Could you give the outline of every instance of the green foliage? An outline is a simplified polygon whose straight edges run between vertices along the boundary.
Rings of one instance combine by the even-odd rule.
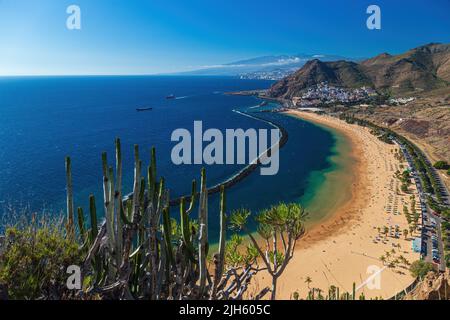
[[[447,161],[438,161],[433,165],[434,167],[435,168],[439,170],[446,170],[450,169],[450,167]]]
[[[43,296],[58,299],[64,298],[66,280],[67,276],[66,271],[68,266],[73,265],[79,265],[81,262],[81,252],[75,242],[66,238],[62,229],[56,226],[40,226],[32,225],[25,228],[9,227],[6,231],[6,240],[7,244],[4,252],[0,257],[0,283],[4,284],[8,289],[9,298],[14,299],[36,299]]]
[[[235,234],[233,234],[230,239],[226,242],[225,255],[225,264],[230,267],[235,267],[249,264],[255,261],[258,256],[258,252],[256,248],[251,244],[246,245],[244,240],[242,236]]]
[[[286,204],[282,203],[267,210],[262,211],[256,218],[258,225],[258,232],[264,239],[268,239],[274,232],[281,232],[279,233],[289,232],[293,237],[295,239],[299,238],[304,232],[304,226],[303,222],[306,220],[307,214],[304,209],[304,208],[299,205],[294,203]]]
[[[413,276],[421,279],[427,275],[427,273],[434,270],[433,266],[431,263],[423,261],[424,260],[418,260],[411,263],[410,267],[410,271]]]
[[[235,211],[234,211],[231,215],[229,219],[229,227],[230,229],[235,231],[239,231],[243,230],[247,223],[247,221],[250,215],[250,211],[249,211],[245,209],[240,209]]]

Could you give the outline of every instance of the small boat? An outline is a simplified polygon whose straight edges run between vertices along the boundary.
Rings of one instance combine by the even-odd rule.
[[[166,99],[174,99],[177,97],[173,94],[171,94],[167,96],[166,95]]]
[[[144,108],[136,108],[136,111],[140,112],[144,111],[148,111],[152,110],[152,107],[148,107]]]
[[[266,101],[264,101],[259,104],[260,107],[268,105],[268,102]]]

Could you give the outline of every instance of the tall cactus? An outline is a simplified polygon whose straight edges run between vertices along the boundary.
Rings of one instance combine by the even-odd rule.
[[[122,215],[124,211],[123,210],[122,182],[122,162],[121,143],[119,138],[116,138],[115,144],[116,158],[116,191],[114,196],[116,207],[116,214],[115,218],[116,226],[117,244],[116,248],[117,252],[117,265],[120,266],[121,264],[121,255],[123,247],[123,225],[124,223]]]
[[[134,145],[134,158],[135,164],[134,175],[133,196],[132,194],[133,208],[132,222],[136,222],[137,218],[139,214],[139,196],[140,192],[141,170],[141,162],[139,158],[139,149],[138,145]]]
[[[173,264],[174,262],[173,252],[172,245],[172,230],[170,216],[170,212],[168,207],[167,207],[163,209],[163,229],[166,252],[169,264]]]
[[[79,231],[80,238],[83,243],[87,240],[86,237],[85,224],[84,220],[84,216],[83,209],[80,207],[78,207],[77,212],[78,221]]]
[[[111,200],[110,185],[111,187],[109,169],[107,159],[107,153],[103,151],[102,156],[102,160],[103,182],[104,206],[105,217],[106,221],[106,230],[108,242],[108,246],[111,253],[114,249],[114,244],[113,225],[111,219],[112,214],[111,211]]]
[[[90,225],[91,223],[90,235],[91,239],[90,240],[92,244],[98,234],[98,226],[96,208],[95,197],[94,195],[90,195],[89,199],[90,215]]]
[[[186,248],[188,257],[190,259],[194,262],[195,261],[194,256],[194,250],[191,237],[192,233],[190,227],[190,222],[189,215],[195,207],[196,197],[196,182],[194,179],[192,182],[192,187],[189,207],[186,210],[186,201],[184,197],[181,198],[180,205],[180,220],[181,228],[182,240]]]
[[[66,157],[65,160],[66,179],[67,187],[67,222],[66,229],[68,238],[73,240],[75,236],[74,221],[74,212],[73,189],[72,180],[71,165],[71,161],[70,157]]]
[[[239,277],[242,281],[242,286],[230,283],[228,289],[224,286],[230,278],[223,275],[224,269],[226,226],[225,188],[221,187],[220,210],[220,235],[218,252],[215,256],[216,268],[213,283],[207,268],[208,242],[208,194],[205,168],[201,172],[200,192],[194,179],[192,183],[192,191],[188,206],[186,199],[182,199],[180,206],[180,238],[176,239],[173,231],[169,205],[169,192],[166,188],[164,177],[158,180],[156,166],[156,153],[153,147],[151,151],[150,162],[147,172],[147,180],[141,176],[142,161],[139,156],[139,147],[134,145],[134,174],[133,193],[124,200],[122,196],[122,158],[120,140],[115,140],[115,171],[108,165],[106,152],[102,154],[104,207],[105,221],[98,227],[95,199],[92,194],[89,199],[90,229],[86,231],[83,211],[80,207],[78,213],[80,235],[85,238],[89,248],[83,267],[83,276],[91,275],[90,289],[88,293],[92,292],[107,297],[117,297],[125,299],[144,298],[154,299],[215,298],[231,297],[230,292],[238,292],[235,298],[239,300],[246,288],[247,279],[252,276],[248,271]],[[73,200],[69,159],[66,163],[68,178],[68,217],[72,216],[68,221],[73,221]],[[196,205],[198,199],[198,213],[199,233],[190,221],[190,215]]]
[[[218,252],[215,257],[215,268],[216,266],[215,274],[213,292],[213,299],[216,297],[217,287],[218,286],[223,273],[224,268],[225,252],[226,230],[226,201],[225,188],[222,184],[221,188],[220,199],[220,226],[219,245]]]
[[[207,254],[207,250],[208,242],[207,244],[208,234],[208,193],[206,183],[206,170],[203,168],[201,172],[201,188],[199,200],[199,243],[198,245],[200,281],[199,296],[202,297],[204,293],[206,284],[207,271],[206,260]]]
[[[356,300],[356,283],[353,283],[352,288],[352,300]]]

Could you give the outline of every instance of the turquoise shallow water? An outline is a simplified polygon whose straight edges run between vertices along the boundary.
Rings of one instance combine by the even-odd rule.
[[[143,163],[148,164],[150,146],[156,146],[158,158],[158,173],[166,178],[172,197],[188,193],[190,189],[190,180],[198,177],[202,165],[188,165],[176,166],[170,160],[171,149],[176,144],[169,140],[173,130],[179,128],[192,129],[194,120],[202,120],[204,129],[215,128],[222,130],[229,128],[272,128],[266,123],[237,114],[234,109],[252,112],[260,101],[253,97],[234,96],[224,95],[224,92],[268,88],[272,82],[216,77],[34,77],[28,78],[0,78],[0,203],[4,206],[29,206],[33,212],[45,208],[57,216],[65,207],[65,188],[64,157],[69,154],[72,158],[74,190],[76,206],[87,207],[89,193],[95,194],[101,204],[101,151],[107,151],[112,164],[115,137],[120,137],[122,141],[124,168],[124,191],[131,191],[133,172],[133,144],[140,144]],[[334,133],[313,124],[280,114],[260,113],[261,117],[277,122],[289,132],[289,140],[280,153],[280,170],[276,176],[260,176],[258,170],[227,191],[229,211],[241,207],[247,207],[254,212],[279,202],[299,201],[312,202],[314,191],[324,185],[320,172],[335,171],[332,159],[337,143]],[[219,183],[244,167],[241,165],[207,165],[208,185]],[[218,229],[218,196],[212,196],[210,203],[210,227],[212,234]],[[154,107],[150,112],[136,112],[135,107]],[[164,99],[170,93],[180,98],[171,100]]]

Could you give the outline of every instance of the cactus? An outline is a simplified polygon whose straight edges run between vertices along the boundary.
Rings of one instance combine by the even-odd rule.
[[[165,245],[166,252],[169,264],[173,264],[174,260],[173,256],[172,241],[172,237],[171,235],[172,231],[170,217],[169,209],[167,207],[163,209],[163,229]]]
[[[74,223],[74,212],[73,189],[72,182],[71,165],[71,161],[70,157],[66,157],[65,162],[66,177],[67,187],[67,222],[66,229],[68,238],[73,240],[75,236]]]
[[[90,195],[89,199],[90,207],[90,219],[91,223],[90,236],[91,237],[90,240],[91,244],[92,244],[98,234],[98,226],[96,210],[95,198],[94,195]]]
[[[207,246],[207,242],[208,234],[207,230],[208,226],[207,215],[207,199],[206,174],[206,170],[203,168],[201,172],[201,182],[199,202],[199,241],[198,247],[199,255],[199,273],[200,281],[199,296],[202,297],[204,293],[206,282],[206,276],[207,270],[206,266]]]
[[[86,240],[86,235],[85,226],[83,209],[80,207],[78,207],[77,210],[78,224],[79,228],[79,232],[80,238],[83,244]]]
[[[112,214],[111,213],[110,184],[110,178],[108,165],[107,160],[107,153],[103,151],[102,156],[103,183],[104,205],[104,209],[106,221],[106,230],[109,250],[112,251],[114,246],[112,224],[110,218]]]
[[[134,174],[134,181],[133,190],[132,201],[133,205],[132,222],[138,222],[135,220],[137,220],[139,212],[139,203],[138,199],[140,192],[140,186],[141,170],[140,165],[141,163],[139,159],[139,149],[138,145],[135,145],[134,148],[135,165]]]
[[[185,209],[185,199],[183,196],[180,201],[180,220],[181,228],[182,240],[186,248],[188,258],[194,261],[194,249],[192,243],[190,225],[189,215],[192,211],[195,206],[196,196],[196,182],[194,179],[192,182],[192,188],[189,208]]]
[[[90,229],[87,231],[82,208],[78,208],[78,223],[81,235],[89,249],[82,269],[83,277],[91,280],[86,294],[98,295],[109,298],[114,297],[126,299],[144,298],[155,299],[182,299],[186,298],[211,299],[241,298],[253,273],[250,269],[224,275],[224,265],[226,233],[226,207],[225,188],[221,187],[220,210],[220,235],[218,252],[215,256],[216,267],[213,281],[207,267],[208,243],[208,192],[206,184],[206,171],[202,168],[201,177],[200,192],[197,192],[196,180],[192,181],[192,190],[188,206],[185,197],[180,202],[180,234],[178,240],[173,233],[175,220],[170,219],[169,192],[166,188],[164,178],[157,179],[155,148],[151,149],[150,162],[146,173],[147,179],[141,176],[142,161],[139,157],[139,147],[134,145],[134,172],[133,193],[122,199],[122,158],[120,140],[116,138],[115,171],[108,165],[106,152],[102,154],[104,211],[105,219],[99,229],[94,195],[89,197]],[[69,159],[66,163],[68,182],[68,221],[73,221],[73,211],[69,214],[73,201]],[[189,216],[195,207],[198,198],[198,234]],[[235,275],[238,282],[232,280]]]
[[[117,249],[117,265],[120,266],[121,264],[121,255],[123,247],[123,224],[126,223],[123,219],[123,215],[124,211],[123,208],[122,185],[122,164],[121,143],[119,138],[116,138],[115,144],[116,158],[116,191],[114,197],[117,208],[118,213],[115,217],[116,226],[117,242],[116,251]]]
[[[220,196],[220,226],[219,245],[218,252],[215,257],[215,266],[216,266],[213,291],[213,298],[217,297],[216,296],[217,287],[222,276],[224,267],[225,253],[226,229],[226,214],[225,212],[226,208],[226,204],[225,187],[221,185]]]
[[[353,283],[352,292],[352,300],[355,300],[356,298],[356,283]]]

